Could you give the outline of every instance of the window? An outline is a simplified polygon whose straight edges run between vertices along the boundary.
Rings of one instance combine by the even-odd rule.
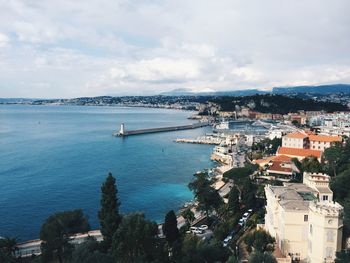
[[[327,233],[327,242],[333,242],[334,240],[334,234],[333,230],[328,230]]]
[[[310,233],[312,236],[313,229],[311,224],[310,227]]]
[[[308,222],[308,215],[304,215],[304,222]]]
[[[323,195],[322,199],[324,200],[322,201],[327,201],[328,199],[328,195]]]

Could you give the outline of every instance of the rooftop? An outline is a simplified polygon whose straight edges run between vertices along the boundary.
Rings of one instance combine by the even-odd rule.
[[[315,190],[303,184],[299,183],[285,183],[284,186],[269,186],[270,190],[273,192],[277,199],[279,199],[279,204],[286,210],[299,210],[304,211],[308,210],[309,202],[314,200],[317,193]]]
[[[338,136],[334,136],[318,135],[310,135],[309,138],[310,141],[314,141],[329,142],[342,142],[342,137]]]
[[[308,137],[308,135],[302,132],[293,132],[291,133],[290,133],[285,136],[286,138],[290,138],[303,139]]]
[[[314,156],[318,158],[321,158],[322,154],[322,151],[307,149],[303,149],[284,147],[279,147],[277,154],[280,155],[285,155],[303,157]]]

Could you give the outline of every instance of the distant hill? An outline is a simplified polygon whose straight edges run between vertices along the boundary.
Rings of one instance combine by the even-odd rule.
[[[242,107],[247,107],[254,111],[266,113],[270,113],[285,114],[291,112],[298,112],[299,110],[312,111],[319,111],[323,110],[327,112],[344,111],[349,111],[348,107],[339,103],[316,101],[308,99],[303,99],[296,97],[288,97],[283,95],[275,94],[268,94],[266,95],[258,95],[239,97],[218,97],[208,100],[219,105],[222,111],[234,111],[237,106]]]
[[[268,92],[256,89],[239,90],[229,91],[223,91],[203,92],[194,92],[188,89],[174,89],[174,90],[166,92],[161,93],[160,95],[167,96],[247,96],[259,94],[267,94]]]
[[[299,93],[311,93],[320,94],[341,93],[345,93],[350,94],[350,85],[348,84],[331,84],[333,85],[329,85],[309,86],[305,86],[285,87],[275,87],[272,89],[272,93],[277,94]]]
[[[179,89],[176,89],[169,91],[161,93],[160,95],[167,96],[233,96],[237,97],[244,96],[248,96],[266,94],[280,94],[303,93],[325,94],[336,93],[343,93],[350,94],[350,84],[329,84],[331,85],[308,86],[279,87],[272,88],[272,91],[265,91],[257,89],[236,90],[230,91],[224,91],[202,92],[194,92],[188,89],[183,88]]]

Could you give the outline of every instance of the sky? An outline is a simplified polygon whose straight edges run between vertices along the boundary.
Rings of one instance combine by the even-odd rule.
[[[205,91],[221,91],[257,88],[266,90],[276,86],[313,85],[337,83],[350,83],[350,0],[344,0],[175,0],[91,0],[87,1],[73,0],[0,0],[0,97],[55,98],[108,95],[149,95],[177,89],[189,89],[196,92]]]

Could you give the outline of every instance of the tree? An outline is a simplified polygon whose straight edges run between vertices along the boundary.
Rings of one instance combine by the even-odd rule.
[[[89,263],[96,263],[94,262],[103,263],[112,263],[113,261],[112,257],[108,254],[101,253],[99,250],[100,246],[99,242],[97,242],[94,238],[90,238],[90,239],[83,243],[79,245],[77,245],[73,252],[72,257],[72,259],[68,262],[71,263],[82,263],[80,262]]]
[[[350,262],[350,249],[345,249],[347,250],[343,250],[339,252],[336,252],[336,256],[335,263],[346,263]]]
[[[230,191],[229,193],[228,202],[228,208],[232,213],[236,213],[240,211],[239,194],[239,192],[236,186],[233,186]]]
[[[64,259],[70,258],[72,251],[72,246],[69,242],[69,236],[76,233],[86,232],[90,230],[90,226],[87,218],[80,209],[76,210],[57,213],[49,217],[44,223],[41,228],[40,233],[40,238],[43,242],[41,246],[42,254],[42,258],[45,263],[57,257],[57,260],[62,263]]]
[[[335,177],[332,178],[330,186],[334,193],[335,198],[338,202],[342,203],[347,197],[349,194],[349,187],[348,187],[350,183],[350,169],[348,170],[346,170],[340,173]]]
[[[245,240],[244,240],[248,247],[248,251],[252,251],[252,248],[259,252],[273,251],[274,247],[275,239],[269,235],[266,231],[262,230],[257,230],[253,232],[248,234],[245,238]]]
[[[187,209],[186,209],[181,213],[182,217],[186,220],[186,223],[189,227],[191,224],[195,219],[195,218],[194,214],[190,208],[189,208]]]
[[[163,232],[166,237],[166,239],[170,246],[177,240],[179,239],[179,231],[177,227],[177,219],[174,211],[172,210],[166,214],[165,219],[163,226]]]
[[[257,252],[250,255],[249,259],[248,263],[277,263],[277,261],[275,257],[270,253],[265,253]]]
[[[317,173],[322,172],[322,166],[319,162],[317,158],[313,156],[309,156],[309,157],[304,158],[301,163],[302,169],[305,172]]]
[[[329,148],[327,148],[324,152],[324,157],[331,169],[333,173],[333,176],[336,176],[337,172],[337,166],[339,163],[342,157],[342,149],[340,144],[337,144]]]
[[[209,210],[213,208],[216,209],[219,207],[222,202],[221,198],[217,192],[212,186],[211,188],[210,182],[207,177],[207,174],[202,173],[195,176],[197,178],[188,185],[190,190],[194,193],[195,197],[199,203],[200,208],[204,209],[206,212],[208,218],[209,216]]]
[[[106,179],[101,188],[102,195],[101,196],[101,208],[98,213],[98,217],[100,221],[101,228],[101,232],[103,236],[103,243],[105,248],[108,249],[111,247],[112,242],[112,238],[115,232],[116,232],[121,221],[121,217],[119,213],[119,208],[120,204],[117,198],[117,192],[116,181],[110,172]]]
[[[256,203],[256,199],[255,195],[257,188],[248,177],[243,182],[241,192],[241,201],[244,206],[248,208],[254,207]]]
[[[16,262],[14,257],[17,241],[15,238],[11,238],[9,237],[1,238],[0,236],[0,262]]]
[[[146,220],[142,213],[134,213],[123,217],[122,221],[113,237],[112,250],[112,254],[114,258],[115,262],[129,263],[142,262],[150,262],[156,260],[157,256],[159,256],[159,250],[158,227],[156,223],[151,221]]]

